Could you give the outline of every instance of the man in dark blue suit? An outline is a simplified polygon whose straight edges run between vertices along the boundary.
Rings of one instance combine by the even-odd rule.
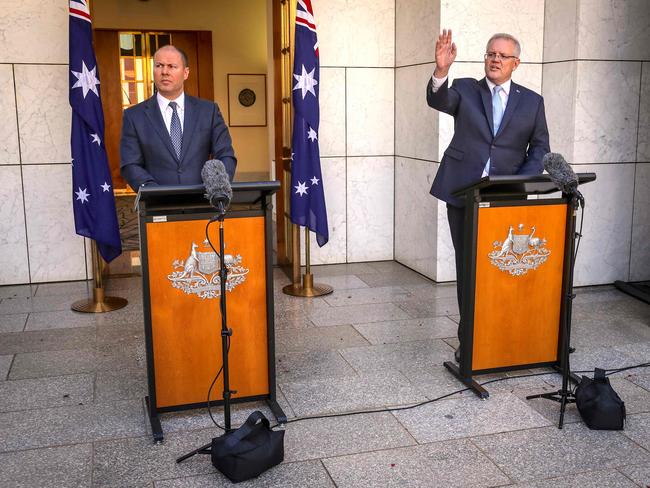
[[[124,111],[120,150],[121,156],[121,173],[135,192],[141,186],[158,184],[162,185],[177,184],[198,184],[202,182],[201,171],[206,160],[217,159],[222,161],[232,182],[237,164],[228,130],[217,105],[213,102],[189,96],[184,93],[184,82],[190,73],[185,52],[174,46],[168,45],[159,49],[154,55],[154,83],[157,89],[156,95]]]
[[[484,57],[485,78],[478,80],[467,78],[456,79],[449,88],[447,77],[457,53],[456,45],[452,41],[452,31],[443,30],[436,43],[435,54],[436,65],[433,76],[427,85],[427,104],[433,108],[453,116],[455,124],[454,136],[442,159],[430,192],[434,196],[446,202],[452,240],[455,252],[458,302],[462,313],[461,295],[464,258],[463,254],[464,200],[451,196],[455,190],[472,183],[487,175],[541,174],[543,170],[542,157],[550,151],[543,99],[540,95],[511,81],[512,72],[519,66],[520,46],[519,41],[509,34],[496,34],[488,41]],[[457,349],[456,360],[460,356]]]

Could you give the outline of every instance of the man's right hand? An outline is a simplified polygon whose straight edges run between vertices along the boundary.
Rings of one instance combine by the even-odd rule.
[[[452,30],[443,29],[436,42],[435,51],[435,59],[436,67],[434,71],[434,76],[437,78],[443,78],[448,75],[449,69],[455,60],[457,52],[456,45],[452,41]]]

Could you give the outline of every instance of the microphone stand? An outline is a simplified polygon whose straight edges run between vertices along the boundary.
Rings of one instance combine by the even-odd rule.
[[[568,267],[566,279],[563,288],[560,322],[560,331],[562,338],[560,349],[560,368],[562,375],[562,384],[560,390],[553,392],[531,395],[526,397],[527,400],[538,398],[548,399],[560,403],[560,414],[558,428],[563,428],[566,405],[570,403],[575,403],[575,394],[569,390],[569,379],[575,382],[579,380],[570,374],[569,356],[572,351],[570,347],[570,337],[573,299],[577,296],[573,293],[573,273],[576,256],[574,244],[576,235],[575,216],[579,206],[584,207],[584,197],[576,190],[570,194],[570,201],[567,214],[568,218],[566,229],[567,233],[570,237],[568,241],[569,247],[567,255],[565,250],[565,257]]]
[[[223,390],[224,412],[225,435],[232,431],[231,424],[231,396],[238,392],[235,390],[230,390],[229,379],[229,363],[228,359],[229,349],[229,339],[232,335],[233,331],[227,327],[226,304],[226,292],[227,270],[225,259],[224,221],[226,210],[223,202],[219,201],[216,206],[217,210],[217,214],[210,219],[210,223],[216,220],[219,222],[219,241],[220,279],[220,300],[221,322],[221,339],[223,370]],[[176,463],[180,463],[185,460],[197,454],[211,454],[211,442],[176,459]]]

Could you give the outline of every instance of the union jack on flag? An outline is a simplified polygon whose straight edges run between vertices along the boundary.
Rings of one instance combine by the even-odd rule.
[[[122,250],[111,178],[104,141],[104,120],[99,89],[100,81],[92,41],[91,17],[86,0],[69,0],[69,59],[70,81],[69,100],[72,110],[71,141],[73,196],[73,207],[76,233],[94,240],[102,257],[108,262],[121,254]]]
[[[318,245],[322,246],[327,243],[329,236],[323,184],[321,171],[318,139],[319,121],[319,56],[316,29],[311,0],[297,0],[295,39],[293,102],[294,116],[292,140],[291,203],[290,217],[293,223],[307,227],[316,234]]]

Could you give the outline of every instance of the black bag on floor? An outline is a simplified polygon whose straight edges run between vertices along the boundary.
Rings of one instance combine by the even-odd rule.
[[[583,376],[581,381],[575,391],[576,405],[583,420],[590,429],[599,430],[623,430],[626,415],[625,404],[611,386],[609,379],[605,375],[605,370],[596,368],[594,374],[594,379]]]
[[[254,411],[242,426],[223,435],[212,439],[211,452],[211,458],[213,466],[235,483],[247,480],[256,477],[270,468],[282,462],[284,457],[284,430],[276,431],[271,430],[269,420],[259,411]]]

